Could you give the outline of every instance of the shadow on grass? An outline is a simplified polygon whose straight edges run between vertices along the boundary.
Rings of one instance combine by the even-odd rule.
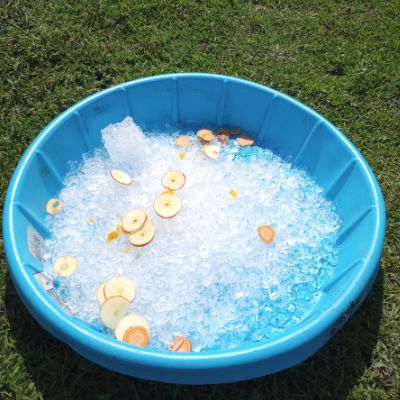
[[[377,341],[382,311],[383,289],[383,274],[380,270],[371,292],[360,309],[334,337],[331,341],[306,362],[279,373],[250,381],[229,384],[196,386],[163,384],[127,377],[107,370],[88,361],[51,336],[36,323],[22,304],[8,275],[6,297],[6,307],[11,328],[11,333],[15,340],[19,353],[24,360],[27,371],[44,399],[149,399],[263,399],[345,399],[357,381],[370,364],[373,350]]]

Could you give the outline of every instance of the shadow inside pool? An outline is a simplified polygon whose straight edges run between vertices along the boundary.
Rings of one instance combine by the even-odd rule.
[[[18,351],[35,385],[45,399],[166,399],[243,399],[247,398],[290,399],[345,399],[358,379],[369,366],[374,348],[377,341],[382,312],[383,288],[383,274],[380,270],[374,285],[365,302],[356,313],[334,337],[331,341],[305,362],[280,373],[249,381],[229,384],[195,386],[163,384],[127,377],[107,370],[88,361],[51,336],[35,322],[20,300],[8,274],[6,289],[6,308],[12,336],[15,340]]]

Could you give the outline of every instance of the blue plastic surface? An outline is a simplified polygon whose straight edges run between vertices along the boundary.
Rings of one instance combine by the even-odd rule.
[[[128,375],[165,382],[201,384],[244,380],[272,373],[290,367],[309,357],[329,339],[358,307],[370,289],[376,275],[383,245],[385,226],[385,209],[381,191],[369,166],[357,150],[341,132],[320,115],[292,98],[261,85],[238,79],[217,75],[187,73],[160,76],[137,80],[113,87],[91,96],[68,109],[48,125],[33,142],[20,161],[9,186],[4,209],[3,232],[10,274],[20,296],[31,313],[44,328],[87,358],[105,367]],[[48,236],[44,223],[46,201],[59,191],[70,160],[81,160],[83,153],[93,149],[101,143],[100,130],[109,124],[120,121],[129,115],[142,127],[161,127],[168,126],[241,127],[243,131],[255,137],[257,144],[269,148],[303,168],[324,188],[327,196],[334,201],[343,224],[338,240],[341,246],[338,264],[318,303],[305,320],[275,339],[242,347],[234,351],[193,353],[171,353],[135,348],[98,333],[83,322],[65,313],[60,307],[38,284],[32,274],[42,270],[41,262],[28,249],[28,226],[32,226],[43,238]]]

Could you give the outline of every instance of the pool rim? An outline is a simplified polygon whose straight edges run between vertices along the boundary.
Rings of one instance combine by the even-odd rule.
[[[293,98],[269,87],[239,78],[207,73],[179,73],[146,77],[126,82],[95,93],[68,108],[49,123],[39,134],[24,153],[14,172],[7,191],[4,208],[3,223],[4,244],[10,273],[19,294],[32,315],[48,330],[59,339],[76,349],[80,349],[109,358],[117,357],[123,363],[129,363],[133,360],[138,364],[170,369],[217,369],[240,364],[251,364],[280,354],[294,351],[339,323],[343,324],[350,315],[346,315],[352,303],[361,301],[366,295],[363,291],[371,286],[376,274],[384,242],[386,218],[386,213],[382,193],[375,176],[364,158],[357,149],[343,133],[320,114]],[[330,307],[309,320],[300,330],[292,330],[286,335],[269,341],[244,345],[239,348],[225,351],[207,351],[196,353],[175,353],[136,348],[115,340],[95,331],[74,317],[69,316],[41,290],[34,277],[24,269],[24,263],[16,249],[17,236],[13,224],[13,214],[16,204],[15,199],[16,191],[23,175],[25,166],[31,158],[35,156],[35,151],[52,129],[70,114],[91,102],[116,90],[141,83],[168,79],[177,79],[181,77],[191,78],[218,79],[224,81],[236,82],[277,95],[301,108],[305,113],[310,113],[328,125],[347,148],[352,152],[367,176],[373,193],[377,221],[372,243],[367,255],[363,258],[364,262],[353,280]],[[303,361],[299,359],[291,364]]]

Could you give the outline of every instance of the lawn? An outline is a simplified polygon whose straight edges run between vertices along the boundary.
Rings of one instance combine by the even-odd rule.
[[[315,109],[339,127],[361,151],[375,173],[383,191],[387,209],[387,234],[380,272],[373,288],[362,307],[335,337],[311,358],[298,366],[271,376],[241,383],[207,386],[191,386],[162,384],[125,377],[92,364],[49,335],[34,321],[21,302],[10,280],[3,252],[1,257],[0,284],[0,399],[251,399],[400,399],[400,177],[400,70],[400,5],[398,1],[198,1],[49,1],[1,0],[0,5],[0,133],[1,198],[3,202],[10,178],[23,152],[44,126],[69,106],[92,93],[115,84],[145,76],[170,72],[201,71],[237,76],[258,82],[287,93]]]

